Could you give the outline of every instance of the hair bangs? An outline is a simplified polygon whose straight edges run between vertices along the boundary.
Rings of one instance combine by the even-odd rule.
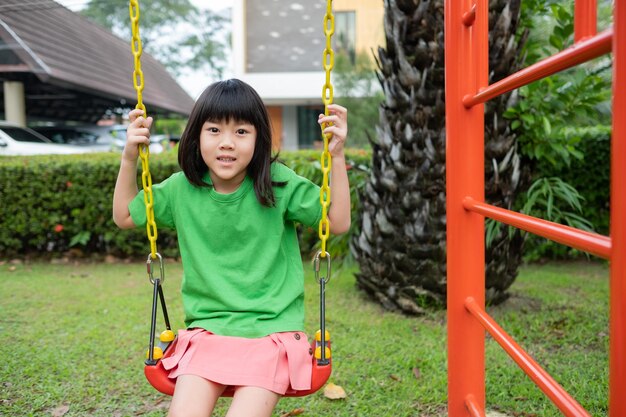
[[[228,80],[216,84],[208,91],[201,117],[206,121],[217,122],[247,122],[256,126],[263,125],[264,121],[259,109],[263,104],[259,98],[249,87],[238,80]]]

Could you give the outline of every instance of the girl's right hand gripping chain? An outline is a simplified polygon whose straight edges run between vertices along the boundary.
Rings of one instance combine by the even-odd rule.
[[[127,139],[121,158],[130,162],[135,162],[139,156],[139,145],[144,144],[149,147],[150,141],[150,128],[153,121],[152,117],[144,118],[142,109],[134,109],[129,114],[130,123],[127,129]]]

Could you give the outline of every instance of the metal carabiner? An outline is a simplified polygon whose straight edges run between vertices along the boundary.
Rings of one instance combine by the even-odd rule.
[[[153,262],[152,255],[153,254],[149,254],[146,264],[147,264],[147,271],[149,280],[153,284],[155,283]],[[161,284],[165,281],[163,258],[157,251],[155,254],[159,261],[160,277],[158,277],[159,283]]]
[[[330,281],[331,271],[331,265],[330,254],[326,251],[324,252],[325,254],[324,258],[326,259],[326,277],[322,277],[320,280],[320,267],[322,255],[322,251],[318,251],[314,257],[313,263],[314,261],[315,278],[318,282],[323,280],[325,284]]]

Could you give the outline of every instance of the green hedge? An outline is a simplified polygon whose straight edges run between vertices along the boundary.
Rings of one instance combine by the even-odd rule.
[[[610,131],[591,131],[583,137],[580,149],[584,156],[582,160],[573,161],[571,167],[554,173],[575,187],[584,198],[582,215],[593,224],[594,230],[607,236],[609,232],[609,207],[610,185]]]
[[[360,206],[358,195],[363,189],[370,172],[371,150],[347,150],[346,159],[350,184],[352,221],[350,231],[340,236],[331,236],[326,247],[334,260],[338,258],[345,259],[350,258],[349,242],[351,236],[357,233]],[[282,152],[279,159],[299,174],[309,179],[317,184],[321,184],[322,180],[321,165],[319,159],[319,152],[315,151]],[[309,254],[319,248],[318,230],[306,229],[300,232],[300,243],[303,254]]]
[[[121,155],[110,153],[97,154],[19,157],[0,157],[0,259],[29,256],[59,256],[69,251],[78,256],[112,255],[119,257],[144,257],[150,252],[144,228],[121,230],[114,225],[111,216],[112,198]],[[299,173],[310,178],[313,182],[320,183],[318,152],[310,151],[280,153],[280,159]],[[364,181],[370,159],[370,153],[357,150],[347,152],[348,163],[356,168],[350,170],[353,198],[353,209],[358,210],[356,191]],[[176,155],[173,151],[151,156],[150,167],[154,183],[158,183],[179,169]],[[166,257],[178,257],[178,248],[175,233],[170,230],[158,229],[158,251]],[[312,251],[317,231],[305,230],[301,232],[303,253]],[[347,254],[347,236],[334,239],[339,246],[333,249],[334,254],[339,256]]]

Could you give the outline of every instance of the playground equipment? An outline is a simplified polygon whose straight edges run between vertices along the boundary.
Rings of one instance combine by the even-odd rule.
[[[148,277],[153,286],[153,293],[149,347],[144,369],[145,376],[151,385],[164,394],[173,395],[176,381],[170,378],[160,361],[175,351],[176,336],[171,328],[162,287],[165,278],[163,260],[156,247],[157,235],[157,226],[154,219],[152,181],[149,169],[149,148],[143,144],[139,150],[142,167],[142,182],[147,219],[146,229],[151,251],[147,259]],[[330,203],[329,179],[331,166],[331,156],[329,150],[329,141],[332,134],[322,134],[323,148],[320,161],[323,177],[320,193],[320,203],[323,211],[318,230],[321,246],[314,258],[315,277],[320,287],[320,328],[311,344],[312,360],[312,375],[311,388],[307,390],[288,390],[285,396],[306,396],[318,390],[326,383],[330,375],[332,367],[329,332],[325,330],[325,286],[330,279],[331,265],[330,254],[326,250],[326,245],[330,232],[330,224],[327,216]],[[140,11],[138,0],[129,0],[129,8],[132,31],[131,49],[134,59],[133,86],[137,93],[137,109],[141,109],[146,117],[146,109],[142,99],[144,80],[141,66],[142,44],[139,31]],[[334,66],[334,53],[331,42],[334,31],[334,17],[332,9],[332,0],[327,0],[327,7],[323,22],[326,41],[323,53],[323,66],[325,73],[325,82],[322,92],[322,100],[325,106],[325,116],[329,115],[328,107],[333,101],[333,86],[331,82],[331,72]],[[161,334],[155,347],[156,319],[159,300],[166,328]],[[233,387],[228,387],[221,396],[232,396],[234,392]],[[323,259],[326,264],[325,275],[320,276],[324,271],[322,267]],[[321,127],[322,132],[329,124],[323,123]],[[155,271],[155,264],[158,259],[158,271]]]
[[[575,0],[575,45],[493,84],[488,85],[488,0],[445,0],[445,15],[447,195],[448,339],[448,412],[450,417],[485,416],[485,329],[502,346],[511,357],[567,417],[590,417],[589,413],[575,400],[503,330],[485,310],[484,283],[484,218],[487,217],[610,260],[609,389],[609,417],[626,417],[626,397],[623,390],[626,384],[626,169],[623,159],[626,155],[626,0],[615,0],[613,27],[601,33],[596,34],[596,0]],[[504,93],[610,52],[613,52],[613,128],[611,142],[610,237],[587,232],[502,209],[484,202],[484,103]]]

